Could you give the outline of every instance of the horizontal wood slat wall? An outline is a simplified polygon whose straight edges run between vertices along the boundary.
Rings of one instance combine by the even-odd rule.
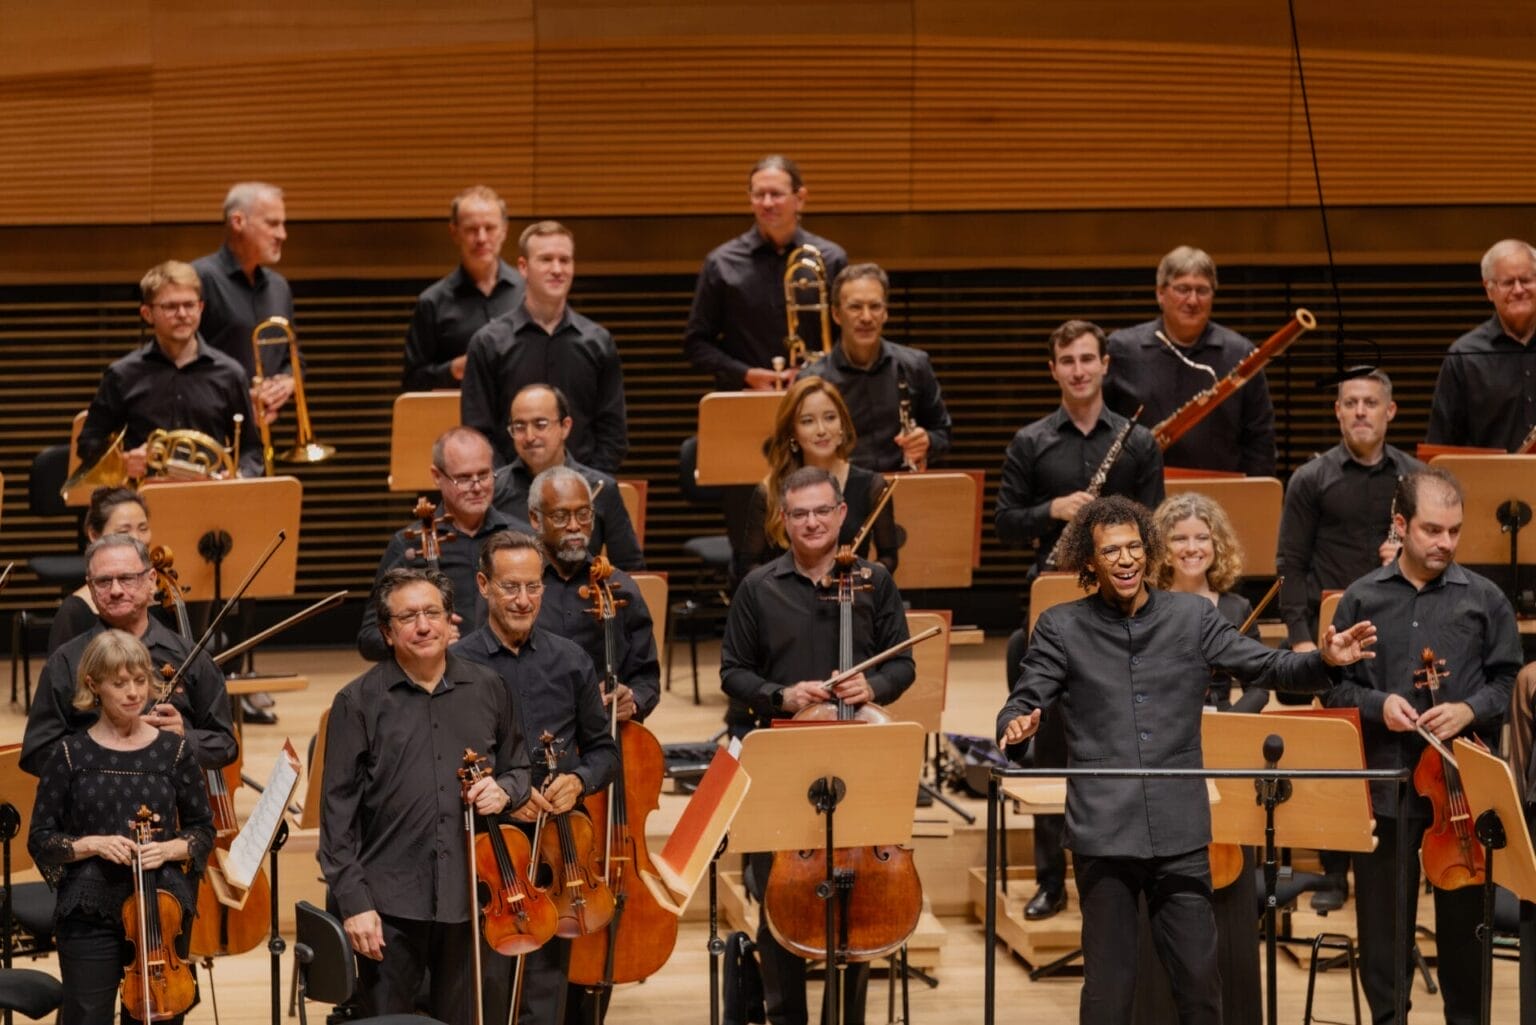
[[[922,346],[933,358],[957,427],[952,466],[987,469],[985,551],[976,586],[1017,592],[1029,560],[997,546],[989,526],[1003,452],[1015,429],[1053,409],[1057,394],[1045,370],[1044,338],[1067,317],[1088,315],[1109,329],[1146,319],[1151,309],[1146,269],[1089,271],[983,270],[895,274],[890,337]],[[315,596],[343,587],[365,590],[389,533],[405,522],[412,498],[385,490],[390,403],[398,389],[401,339],[420,280],[318,281],[297,282],[299,336],[309,367],[309,397],[316,434],[339,450],[333,461],[296,470],[306,486],[299,567],[302,593]],[[0,289],[0,469],[6,479],[0,551],[4,559],[76,550],[73,522],[28,515],[26,485],[31,458],[45,445],[67,440],[70,418],[89,401],[103,367],[139,339],[131,288],[59,287]],[[622,474],[650,481],[646,553],[654,566],[672,572],[679,592],[692,584],[694,566],[681,547],[685,538],[721,530],[718,513],[686,506],[676,487],[677,445],[694,429],[698,397],[709,383],[681,362],[679,342],[692,290],[691,274],[579,279],[575,305],[613,331],[624,359],[632,448]],[[1439,357],[1452,338],[1487,316],[1486,300],[1463,266],[1345,268],[1341,287],[1351,338],[1349,362],[1375,361],[1372,339],[1396,382],[1400,413],[1391,436],[1401,444],[1421,439]],[[1283,467],[1290,469],[1337,439],[1329,391],[1316,389],[1316,378],[1332,369],[1335,313],[1316,267],[1223,267],[1217,319],[1259,340],[1278,328],[1297,304],[1317,313],[1321,329],[1299,342],[1269,372],[1280,424]],[[19,570],[0,602],[0,608],[38,607],[52,596]],[[279,447],[291,437],[291,416],[276,431]]]

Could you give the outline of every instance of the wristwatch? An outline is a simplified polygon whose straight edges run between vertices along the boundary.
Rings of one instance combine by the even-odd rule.
[[[770,705],[774,712],[782,712],[784,709],[784,696],[787,688],[781,687],[770,694]]]

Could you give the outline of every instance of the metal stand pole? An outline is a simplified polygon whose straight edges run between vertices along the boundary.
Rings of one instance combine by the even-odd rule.
[[[269,853],[270,871],[270,932],[268,946],[270,957],[270,992],[272,1025],[282,1025],[281,1010],[281,958],[287,946],[280,933],[279,920],[279,888],[278,855],[289,834],[286,818],[279,823]]]
[[[1503,825],[1496,811],[1489,809],[1478,816],[1475,825],[1476,837],[1485,848],[1485,880],[1483,886],[1483,917],[1479,929],[1480,933],[1482,965],[1480,999],[1480,1018],[1483,1025],[1491,1025],[1491,1013],[1493,970],[1493,928],[1496,887],[1493,868],[1495,850],[1504,848],[1508,843]]]

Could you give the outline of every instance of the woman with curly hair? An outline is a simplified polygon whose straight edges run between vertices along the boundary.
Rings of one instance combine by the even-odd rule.
[[[1252,605],[1246,598],[1232,591],[1242,576],[1243,553],[1229,518],[1219,503],[1197,491],[1168,496],[1154,512],[1155,525],[1163,540],[1164,554],[1152,573],[1152,583],[1162,589],[1197,594],[1212,602],[1225,619],[1240,627],[1252,613]],[[1256,625],[1247,630],[1247,635],[1259,641],[1260,635]]]

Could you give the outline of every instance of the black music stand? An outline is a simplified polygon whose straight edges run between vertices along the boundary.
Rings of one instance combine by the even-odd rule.
[[[912,800],[925,758],[923,726],[913,723],[834,725],[814,724],[799,728],[757,730],[745,737],[740,762],[753,783],[733,826],[727,850],[740,854],[784,851],[825,849],[826,879],[818,894],[825,903],[826,996],[827,1020],[833,1025],[841,1025],[841,974],[848,962],[838,940],[839,915],[834,901],[846,902],[854,880],[836,872],[832,851],[838,847],[890,846],[910,844],[913,821]]]
[[[1519,584],[1519,566],[1536,564],[1536,546],[1527,546],[1523,552],[1520,545],[1522,530],[1530,523],[1532,512],[1528,499],[1536,493],[1536,457],[1520,455],[1480,455],[1448,454],[1435,457],[1431,465],[1453,473],[1462,486],[1464,494],[1464,522],[1457,553],[1457,562],[1474,565],[1508,565],[1510,574],[1508,595],[1517,611],[1522,611],[1522,594]],[[1524,611],[1529,611],[1530,601],[1526,601]]]

